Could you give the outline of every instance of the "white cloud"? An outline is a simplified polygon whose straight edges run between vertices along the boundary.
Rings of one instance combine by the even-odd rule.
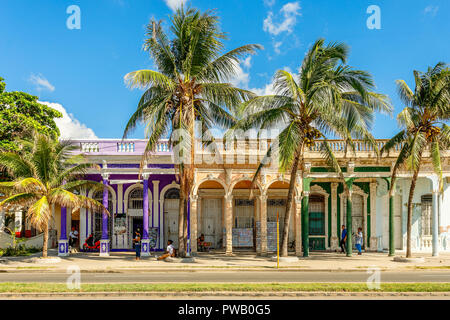
[[[42,74],[37,75],[33,74],[31,74],[28,80],[33,84],[34,84],[36,88],[38,91],[45,90],[52,92],[56,89],[55,88]]]
[[[267,18],[264,21],[263,26],[263,30],[275,36],[281,33],[285,32],[289,34],[292,33],[293,29],[297,22],[297,16],[301,15],[300,9],[301,10],[300,4],[297,0],[297,2],[290,2],[285,4],[281,9],[279,14],[275,18],[273,12],[269,10]],[[281,22],[275,22],[274,20],[281,20]],[[279,15],[283,16],[280,19]]]
[[[164,1],[169,8],[173,11],[176,11],[183,3],[183,5],[185,4],[187,0],[164,0]]]
[[[94,132],[91,128],[86,127],[86,125],[79,122],[79,120],[75,118],[73,114],[68,113],[66,109],[62,105],[58,103],[45,102],[39,101],[39,103],[44,104],[62,113],[64,118],[59,118],[55,119],[55,123],[56,123],[60,131],[62,139],[98,139]]]
[[[260,96],[271,95],[272,95],[276,94],[275,93],[273,86],[273,82],[270,83],[265,85],[264,87],[260,88],[255,88],[249,90]]]
[[[275,4],[276,0],[264,0],[264,4],[267,6],[271,7]]]
[[[281,52],[280,48],[283,43],[280,40],[279,42],[275,42],[274,45],[274,51],[278,54],[282,53]]]
[[[235,75],[230,81],[231,84],[236,87],[247,88],[249,83],[250,77],[249,73],[244,71],[240,64],[235,64]]]
[[[251,62],[252,56],[249,56],[241,63],[245,66],[243,67],[250,68],[251,66]]]
[[[434,6],[430,5],[428,6],[424,9],[424,13],[427,15],[428,14],[434,17],[437,13],[439,9],[439,6]]]

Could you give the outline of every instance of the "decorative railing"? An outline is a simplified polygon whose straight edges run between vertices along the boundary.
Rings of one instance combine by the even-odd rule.
[[[147,145],[147,140],[140,139],[132,140],[104,139],[106,140],[80,140],[74,141],[80,145],[80,152],[88,154],[143,154]],[[225,144],[222,139],[217,139],[212,147],[203,146],[198,140],[195,149],[197,153],[210,153],[215,150],[225,154],[232,153],[237,153],[242,156],[245,154],[259,154],[266,153],[272,143],[271,139],[263,139],[237,140],[231,143]],[[346,145],[345,141],[341,140],[327,140],[330,147],[333,152],[340,154],[347,152],[349,154],[353,152],[351,147]],[[376,152],[374,146],[364,141],[358,140],[353,140],[355,152],[361,154],[367,153],[372,154]],[[166,139],[160,139],[152,152],[156,154],[171,154],[173,150],[170,142]],[[306,149],[306,153],[321,153],[323,141],[317,139],[314,144]],[[378,151],[383,148],[388,140],[384,139],[379,139],[375,141]],[[402,145],[398,144],[388,153],[391,155],[397,153],[401,150]]]

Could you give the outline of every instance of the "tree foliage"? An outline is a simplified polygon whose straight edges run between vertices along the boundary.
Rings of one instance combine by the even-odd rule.
[[[5,89],[6,85],[3,78],[0,77],[0,150],[9,151],[18,150],[18,146],[15,140],[17,139],[31,137],[33,130],[54,138],[59,137],[60,132],[54,120],[56,118],[62,118],[62,113],[38,102],[38,97],[20,91],[6,92]]]

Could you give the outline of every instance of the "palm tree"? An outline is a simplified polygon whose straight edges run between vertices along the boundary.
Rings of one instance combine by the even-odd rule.
[[[398,171],[403,167],[413,172],[408,201],[407,226],[407,247],[406,256],[411,257],[412,202],[418,175],[423,158],[425,150],[429,150],[433,168],[439,179],[440,191],[443,191],[442,164],[441,150],[447,150],[450,146],[450,127],[444,123],[450,119],[450,70],[445,63],[439,62],[436,66],[428,68],[427,72],[414,71],[415,87],[414,93],[409,87],[404,80],[396,80],[399,95],[406,106],[398,116],[398,122],[402,130],[387,142],[382,149],[382,153],[387,152],[401,146],[398,157],[393,169],[389,195],[391,196],[394,189]]]
[[[6,195],[6,199],[0,202],[0,210],[16,207],[27,209],[26,217],[34,227],[44,232],[43,252],[42,256],[47,257],[48,236],[49,226],[52,214],[52,206],[70,207],[76,210],[82,207],[95,211],[108,212],[99,202],[81,195],[76,194],[71,191],[91,186],[99,189],[102,185],[94,182],[78,179],[93,165],[88,163],[82,155],[77,155],[73,153],[78,147],[68,142],[60,142],[42,134],[34,133],[32,141],[22,141],[22,150],[18,152],[6,152],[0,153],[0,168],[5,169],[14,180],[7,182],[0,182],[0,191]]]
[[[337,136],[344,137],[347,141],[351,141],[351,134],[369,140],[370,136],[368,131],[373,120],[373,114],[375,110],[389,111],[390,107],[385,96],[373,92],[374,84],[370,74],[345,65],[348,54],[348,47],[342,43],[331,43],[325,46],[323,38],[315,42],[307,53],[297,76],[283,70],[277,71],[274,78],[274,95],[257,97],[242,105],[241,112],[245,117],[234,128],[248,129],[255,127],[263,129],[277,126],[283,128],[277,138],[279,142],[279,156],[280,169],[284,171],[290,169],[290,182],[286,205],[281,253],[282,257],[288,255],[288,237],[289,225],[292,214],[292,203],[297,173],[304,165],[303,156],[305,150],[315,144],[315,140],[331,134]],[[326,155],[328,149],[325,142],[321,148]],[[268,158],[276,151],[269,147]],[[262,167],[261,163],[253,179],[255,179]]]
[[[185,10],[182,6],[171,18],[172,25],[170,29],[173,36],[171,41],[161,26],[161,23],[154,20],[147,27],[147,37],[144,48],[150,53],[157,70],[142,70],[131,72],[125,76],[126,83],[133,88],[138,87],[146,90],[138,104],[136,112],[132,115],[124,131],[124,139],[139,122],[146,123],[146,134],[148,141],[142,163],[147,159],[161,137],[168,136],[173,147],[177,149],[175,163],[180,185],[179,230],[179,251],[182,256],[186,254],[187,199],[192,189],[194,173],[194,140],[197,134],[194,125],[196,121],[200,121],[203,132],[218,125],[226,128],[234,123],[233,110],[244,101],[255,96],[249,91],[237,88],[227,82],[236,74],[236,66],[244,56],[255,53],[261,46],[255,44],[245,45],[223,54],[224,41],[227,37],[219,28],[219,19],[209,11],[202,13],[194,9]]]

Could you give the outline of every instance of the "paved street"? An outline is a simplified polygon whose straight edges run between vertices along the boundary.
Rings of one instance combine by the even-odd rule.
[[[305,282],[366,282],[370,274],[363,272],[306,272],[272,271],[268,272],[240,271],[202,272],[140,272],[117,273],[81,273],[81,281],[84,283],[146,283],[169,282],[208,282],[253,283],[282,282],[286,283]],[[381,282],[450,282],[450,271],[416,271],[412,272],[381,272]],[[43,273],[39,272],[22,272],[20,273],[0,273],[0,282],[42,282],[65,283],[69,274],[64,273],[54,272]]]

